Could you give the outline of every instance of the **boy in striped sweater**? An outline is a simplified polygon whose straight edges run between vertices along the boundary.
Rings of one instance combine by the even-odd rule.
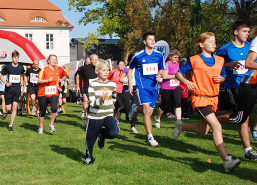
[[[92,155],[93,151],[93,147],[97,137],[99,137],[98,141],[98,145],[100,149],[104,148],[104,143],[106,138],[111,139],[117,137],[119,130],[120,130],[113,116],[113,107],[116,100],[116,84],[113,82],[107,79],[109,72],[109,67],[110,69],[109,63],[105,61],[97,62],[95,67],[95,71],[98,77],[97,79],[90,82],[88,90],[90,106],[88,116],[86,132],[86,142],[85,144],[87,149],[86,154],[86,158],[84,164],[88,165],[92,165],[94,163],[94,159]]]

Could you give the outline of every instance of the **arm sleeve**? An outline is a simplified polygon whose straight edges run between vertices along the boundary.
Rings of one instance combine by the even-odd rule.
[[[164,62],[164,58],[162,54],[161,55],[160,60],[158,66],[159,71],[160,70],[164,70],[165,69],[164,64],[165,66]]]
[[[190,60],[188,60],[186,64],[181,67],[178,71],[179,72],[182,74],[184,74],[190,71],[192,71],[192,68]]]

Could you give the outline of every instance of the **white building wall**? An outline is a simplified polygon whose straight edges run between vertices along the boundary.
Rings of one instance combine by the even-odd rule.
[[[50,30],[42,29],[3,29],[3,30],[16,32],[24,37],[26,33],[33,34],[32,38],[35,45],[41,52],[45,57],[46,59],[50,54],[54,54],[57,55],[59,63],[59,67],[66,63],[70,62],[70,55],[69,30],[58,30],[54,29]],[[46,49],[46,34],[53,34],[54,36],[54,45],[53,49]]]

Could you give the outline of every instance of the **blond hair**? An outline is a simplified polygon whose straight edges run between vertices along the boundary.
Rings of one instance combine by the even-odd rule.
[[[54,54],[50,54],[47,59],[47,64],[49,64],[49,61],[52,56],[56,57],[57,60],[57,56]]]
[[[109,62],[108,62],[104,60],[101,60],[97,62],[95,66],[95,70],[97,70],[97,71],[103,68],[104,64],[105,65],[110,69],[110,67]]]
[[[215,37],[215,34],[211,32],[205,32],[201,34],[193,39],[193,40],[197,39],[195,45],[196,48],[197,46],[198,50],[196,53],[196,54],[200,54],[202,52],[202,48],[200,47],[200,43],[204,43],[205,41],[213,36]]]

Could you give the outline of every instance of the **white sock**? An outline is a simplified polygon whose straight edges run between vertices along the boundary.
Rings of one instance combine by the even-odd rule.
[[[249,148],[245,148],[245,153],[246,153],[253,148],[251,147],[247,147]]]
[[[147,134],[148,140],[154,137],[153,136],[152,134],[148,134],[148,136]]]
[[[12,127],[12,125],[9,125],[9,127]]]

